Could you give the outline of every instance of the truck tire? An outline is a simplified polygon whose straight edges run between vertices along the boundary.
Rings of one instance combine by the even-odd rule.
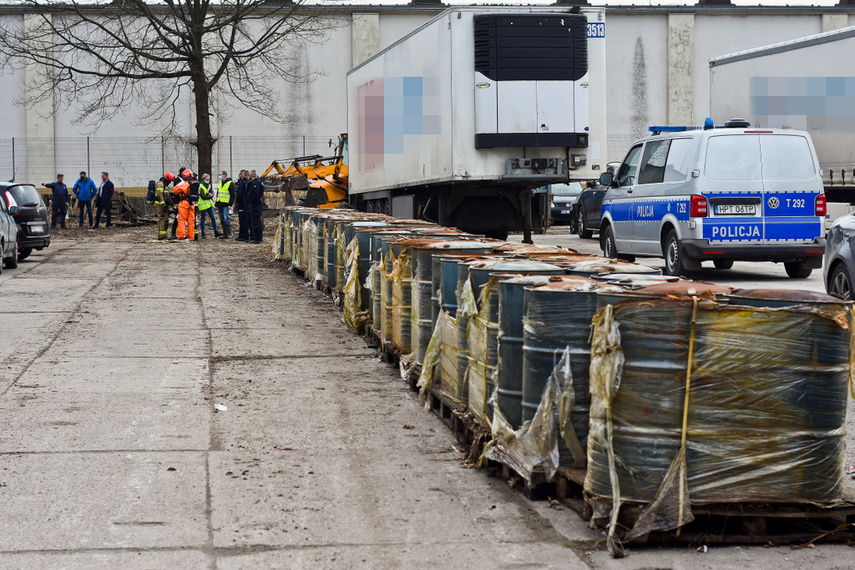
[[[585,217],[584,211],[581,206],[577,211],[577,219],[576,223],[578,230],[578,234],[581,239],[591,239],[593,235],[593,231],[585,229],[584,221]]]
[[[732,268],[734,264],[734,260],[718,259],[713,261],[714,265],[717,269],[727,270]]]
[[[671,229],[666,238],[663,252],[665,259],[665,273],[668,275],[677,276],[684,275],[690,271],[699,269],[699,264],[696,260],[693,264],[690,260],[684,259],[676,230]]]
[[[30,256],[33,250],[34,249],[29,247],[25,247],[23,248],[18,248],[18,261],[20,261],[24,260]]]
[[[805,267],[804,261],[798,261],[796,262],[785,262],[784,264],[787,275],[791,278],[802,279],[807,278],[812,274],[812,269]]]

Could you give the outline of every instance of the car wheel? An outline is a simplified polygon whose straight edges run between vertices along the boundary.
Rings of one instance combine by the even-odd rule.
[[[580,207],[577,212],[577,222],[578,234],[580,238],[585,239],[591,239],[593,235],[593,231],[585,229],[584,221],[585,217],[584,210]]]
[[[18,265],[17,246],[13,251],[11,255],[4,260],[5,267],[9,269],[17,269]]]
[[[33,249],[29,247],[26,247],[22,248],[18,248],[18,261],[20,261],[24,260],[28,257],[29,257],[33,250]]]
[[[807,278],[811,275],[812,269],[805,267],[805,263],[802,261],[795,262],[784,262],[786,272],[789,277],[802,279]]]
[[[601,241],[601,248],[605,257],[612,258],[617,258],[617,253],[616,246],[613,234],[613,230],[611,225],[607,225],[603,233]]]
[[[849,301],[853,300],[852,281],[848,274],[844,265],[840,262],[832,272],[828,284],[828,293],[838,297],[845,301]]]
[[[732,268],[734,264],[733,260],[718,259],[713,261],[714,265],[717,269],[727,270]]]
[[[694,270],[698,264],[697,262],[693,263],[689,260],[685,259],[682,253],[680,244],[676,230],[671,229],[665,240],[665,245],[663,253],[665,258],[665,274],[675,276],[684,275],[690,270],[686,267],[690,262]]]

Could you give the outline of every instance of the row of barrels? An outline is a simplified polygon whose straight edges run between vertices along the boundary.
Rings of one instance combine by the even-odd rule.
[[[646,517],[665,529],[686,523],[685,505],[740,502],[820,503],[838,500],[842,494],[847,390],[851,385],[851,307],[830,296],[798,291],[742,290],[660,275],[656,269],[554,247],[543,247],[492,240],[425,222],[342,210],[324,211],[295,207],[282,210],[273,252],[340,297],[349,329],[366,331],[400,354],[404,366],[422,370],[419,385],[454,406],[465,407],[493,436],[487,455],[509,464],[525,478],[538,471],[551,478],[559,468],[586,468],[585,491],[596,516],[609,516],[622,501],[639,502],[657,510]]]

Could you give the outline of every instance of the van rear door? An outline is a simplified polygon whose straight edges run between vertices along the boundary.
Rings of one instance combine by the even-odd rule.
[[[816,238],[823,235],[823,219],[816,215],[816,199],[822,192],[822,183],[814,153],[808,138],[804,134],[774,133],[759,133],[764,193],[763,206],[766,244],[794,244],[813,243]]]
[[[759,135],[753,134],[746,135],[740,132],[710,135],[707,141],[704,163],[704,173],[705,181],[703,195],[707,197],[709,205],[707,218],[702,219],[704,237],[712,244],[745,245],[758,245],[765,244],[762,207],[764,196]]]

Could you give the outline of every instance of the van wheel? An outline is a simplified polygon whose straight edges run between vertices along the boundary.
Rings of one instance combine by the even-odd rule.
[[[617,253],[616,246],[613,234],[613,230],[611,225],[607,225],[603,233],[601,244],[601,246],[604,256],[610,258],[617,258]]]
[[[663,252],[665,259],[665,274],[675,276],[684,275],[689,271],[700,269],[700,263],[695,260],[685,259],[682,253],[676,230],[671,229],[667,235]]]
[[[732,268],[734,264],[733,260],[718,259],[713,261],[714,265],[717,269],[727,270]]]
[[[796,262],[786,262],[784,263],[787,275],[791,278],[801,278],[799,279],[808,278],[811,274],[813,269],[805,267],[805,263],[801,260]]]
[[[5,259],[5,267],[8,269],[17,269],[18,265],[17,246],[13,251],[11,255]]]
[[[577,222],[576,222],[578,234],[581,239],[591,239],[593,235],[593,231],[585,229],[584,221],[585,217],[583,209],[580,207],[577,212]]]

